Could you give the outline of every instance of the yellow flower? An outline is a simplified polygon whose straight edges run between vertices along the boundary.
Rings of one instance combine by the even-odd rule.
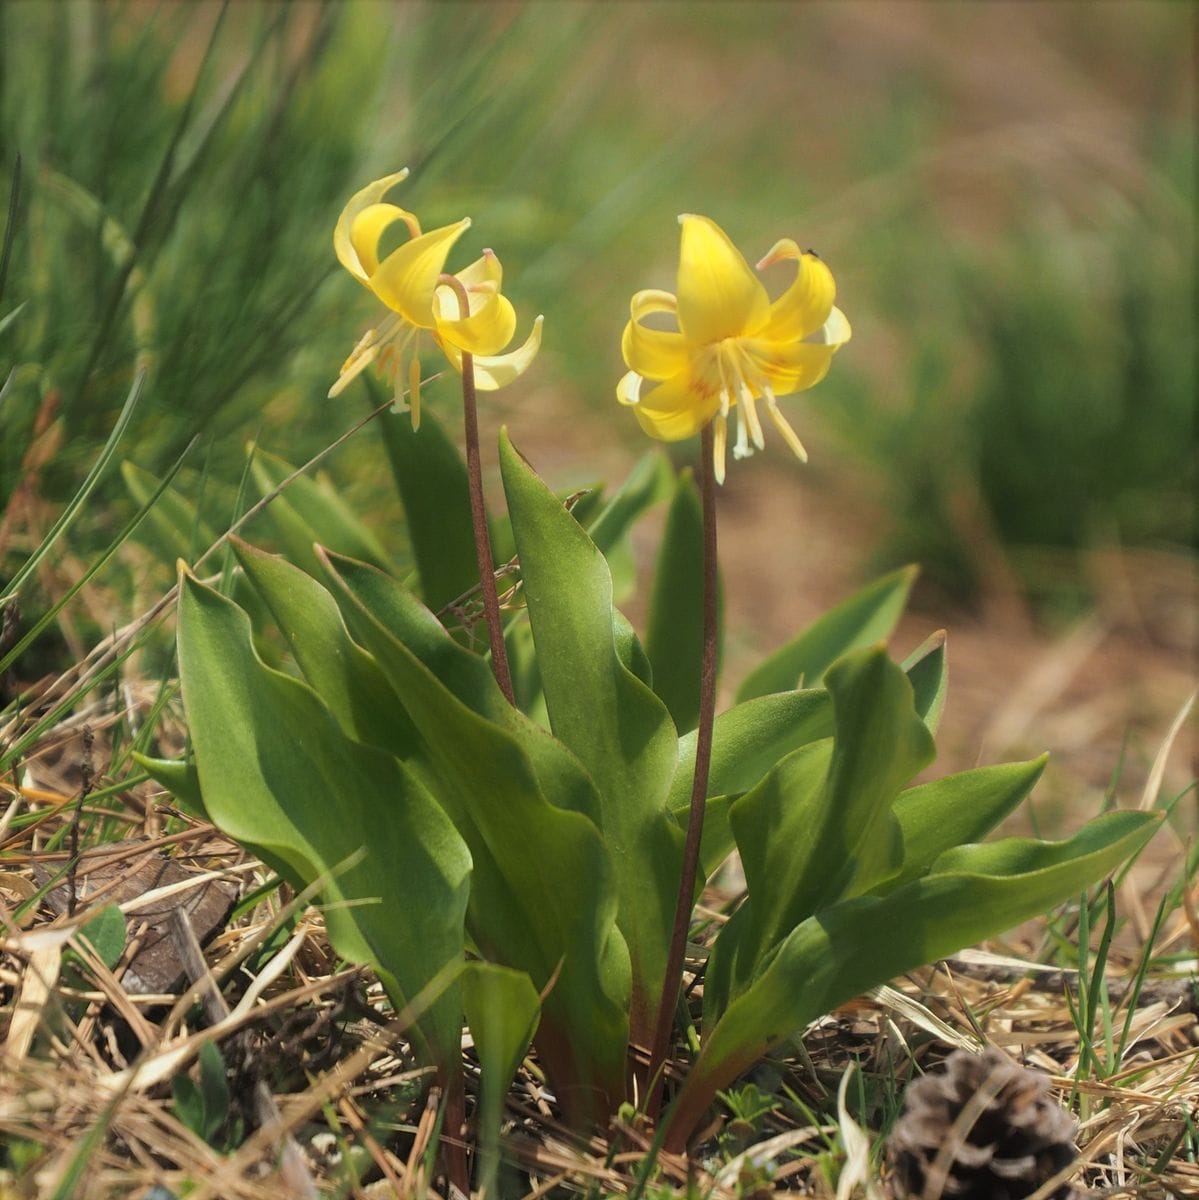
[[[728,415],[735,406],[739,420],[733,457],[744,458],[765,445],[756,402],[764,399],[769,415],[797,457],[806,462],[806,450],[778,408],[777,398],[812,387],[826,375],[833,355],[851,336],[849,322],[834,305],[835,285],[830,269],[811,251],[801,252],[794,240],[780,240],[758,265],[759,270],[786,260],[796,263],[796,280],[773,302],[727,235],[707,217],[682,214],[677,296],[657,289],[638,292],[631,301],[631,319],[624,331],[621,351],[630,370],[618,384],[617,398],[633,408],[645,432],[667,442],[693,436],[715,417],[714,452],[716,479],[724,482]],[[673,316],[677,331],[648,327],[644,320],[657,313]]]
[[[476,387],[492,391],[512,381],[528,368],[540,348],[542,319],[539,315],[525,344],[513,352],[501,353],[514,336],[516,317],[512,305],[501,293],[502,267],[491,250],[451,278],[444,269],[451,248],[470,225],[470,218],[424,233],[415,215],[381,198],[408,175],[407,169],[372,182],[352,197],[340,215],[334,233],[334,249],[341,264],[392,311],[357,343],[328,394],[333,398],[370,364],[394,383],[396,406],[400,410],[404,388],[408,388],[414,427],[419,425],[421,335],[427,334],[460,372],[463,352],[472,354]],[[384,232],[399,221],[406,225],[410,237],[380,261],[379,244]]]

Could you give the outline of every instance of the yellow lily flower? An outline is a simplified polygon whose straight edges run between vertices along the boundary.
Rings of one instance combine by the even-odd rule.
[[[735,406],[739,420],[733,457],[742,458],[765,445],[756,402],[763,399],[772,420],[796,456],[806,462],[806,450],[778,407],[777,398],[812,387],[826,375],[835,352],[851,338],[849,322],[834,305],[835,285],[830,269],[811,251],[801,252],[794,240],[781,239],[758,264],[759,271],[783,261],[796,263],[796,280],[773,302],[727,235],[707,217],[682,214],[677,296],[661,290],[642,290],[632,297],[631,318],[623,334],[622,351],[629,370],[617,387],[617,400],[633,408],[645,432],[668,442],[692,436],[714,419],[714,463],[717,482],[724,482],[728,416]],[[673,316],[677,331],[648,327],[644,320],[654,314]]]
[[[501,353],[515,333],[516,315],[510,302],[501,294],[502,270],[498,257],[488,249],[470,266],[450,277],[444,270],[451,248],[472,223],[467,219],[424,233],[415,214],[383,200],[385,194],[409,175],[406,169],[377,180],[355,194],[342,211],[334,231],[334,250],[341,264],[392,311],[357,343],[328,394],[334,398],[370,364],[394,383],[396,409],[401,411],[404,388],[408,388],[414,428],[419,426],[421,336],[426,333],[460,372],[464,353],[472,354],[476,388],[491,391],[514,380],[529,367],[540,347],[543,318],[538,315],[526,343],[515,351]],[[379,244],[384,232],[399,221],[407,226],[409,238],[380,261]]]

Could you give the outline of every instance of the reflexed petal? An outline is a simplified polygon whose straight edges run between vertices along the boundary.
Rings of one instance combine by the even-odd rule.
[[[406,168],[398,172],[384,177],[371,183],[352,196],[342,211],[335,227],[333,239],[335,252],[340,263],[357,278],[364,282],[368,273],[364,268],[351,241],[351,227],[358,214],[368,207],[377,204],[388,190],[405,179],[409,173]]]
[[[835,284],[831,271],[819,257],[811,253],[801,253],[796,243],[788,238],[778,243],[758,265],[760,269],[781,261],[794,261],[797,265],[796,279],[771,306],[770,319],[761,336],[770,340],[802,340],[821,328],[829,317],[835,296]]]
[[[850,340],[852,335],[850,324],[842,311],[834,307],[823,326],[806,340],[813,343],[832,346],[838,348]]]
[[[512,305],[505,296],[493,291],[469,317],[448,319],[439,315],[436,321],[437,332],[445,339],[460,349],[478,356],[495,355],[508,345],[515,333],[516,315]],[[450,292],[450,288],[443,288],[441,292]]]
[[[747,339],[741,343],[741,349],[757,374],[769,384],[776,396],[782,396],[812,387],[826,375],[837,347],[833,345],[821,345],[808,342],[769,342],[764,339]]]
[[[492,391],[511,383],[528,369],[540,349],[542,333],[543,317],[539,315],[535,320],[532,331],[524,344],[516,350],[503,355],[474,357],[473,362],[476,387],[481,391]],[[441,346],[452,365],[460,372],[462,368],[462,352],[451,343],[443,341]]]
[[[411,324],[424,328],[434,328],[433,298],[450,249],[470,225],[469,217],[459,222],[431,231],[404,244],[390,254],[370,277],[369,285],[382,302],[402,315]]]
[[[368,206],[357,214],[350,225],[349,240],[365,275],[359,277],[365,283],[378,267],[378,243],[384,231],[392,224],[400,220],[408,224],[410,232],[415,228],[415,236],[419,236],[419,223],[413,214],[388,202]]]
[[[680,332],[649,329],[631,320],[626,326],[622,339],[622,351],[625,362],[634,371],[648,379],[665,380],[685,369],[687,362],[686,344]]]
[[[658,289],[644,289],[634,294],[630,304],[631,316],[634,321],[641,321],[644,317],[657,313],[677,314],[678,306],[676,297],[671,293]]]
[[[711,344],[728,337],[756,335],[766,324],[771,313],[768,295],[739,252],[721,229],[708,218],[686,214],[679,218],[682,228],[677,292],[679,325],[688,343]]]
[[[619,403],[626,406],[632,406],[640,403],[642,386],[644,382],[644,378],[634,371],[628,371],[619,381],[616,390],[616,395]]]
[[[482,284],[494,284],[495,290],[500,290],[502,283],[502,268],[499,258],[488,248],[480,257],[463,270],[456,273],[458,279],[470,290]]]
[[[687,372],[683,372],[642,394],[641,401],[633,410],[645,431],[658,439],[669,441],[681,440],[696,434],[718,413],[720,406],[719,396]]]

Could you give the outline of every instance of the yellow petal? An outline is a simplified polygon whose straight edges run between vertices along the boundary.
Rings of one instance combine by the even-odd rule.
[[[821,328],[829,318],[835,296],[835,284],[831,271],[819,257],[810,252],[801,252],[794,240],[784,239],[778,243],[758,265],[759,270],[778,262],[793,261],[797,264],[796,279],[771,306],[769,322],[760,335],[766,339],[782,341],[802,340]]]
[[[456,273],[457,278],[469,289],[486,284],[494,284],[495,290],[499,290],[502,284],[502,267],[500,261],[493,251],[486,249],[480,257],[463,270]]]
[[[365,209],[378,203],[388,190],[405,179],[409,172],[406,168],[398,172],[384,177],[371,183],[354,195],[343,209],[335,227],[333,239],[335,252],[342,265],[364,283],[369,273],[361,262],[351,240],[351,229],[356,216]]]
[[[378,267],[378,243],[384,231],[396,221],[403,221],[408,224],[410,232],[415,229],[414,237],[419,235],[419,223],[415,215],[391,203],[380,203],[367,206],[356,215],[350,225],[349,241],[365,275],[359,278],[365,283]]]
[[[382,302],[418,327],[433,329],[436,323],[433,308],[434,294],[451,248],[470,225],[469,217],[460,222],[437,229],[413,239],[392,252],[369,278],[369,285]]]
[[[492,391],[511,383],[528,369],[540,349],[542,335],[543,317],[539,315],[535,320],[530,335],[521,347],[507,354],[492,356],[475,356],[473,360],[476,388],[481,391]],[[462,368],[462,352],[450,342],[442,341],[442,348],[450,362],[459,372]]]
[[[782,396],[809,388],[822,380],[827,373],[837,346],[816,344],[809,342],[769,342],[764,339],[747,339],[741,343],[741,349],[752,365],[753,371],[770,386],[776,396]]]
[[[766,324],[771,313],[768,295],[740,253],[721,229],[708,218],[685,214],[679,218],[682,227],[678,281],[678,317],[681,330],[689,344],[711,344],[728,337],[756,335]]]
[[[662,291],[646,290],[634,295],[631,305],[632,319],[626,326],[622,339],[622,351],[626,364],[635,372],[648,379],[665,380],[685,369],[687,361],[685,340],[680,332],[647,328],[641,322],[643,317],[658,313],[677,314],[677,306],[674,295]]]
[[[821,329],[807,339],[810,342],[827,345],[839,348],[851,339],[852,331],[849,322],[842,311],[834,307]]]
[[[476,309],[472,303],[471,315],[465,318],[437,316],[436,329],[441,336],[460,349],[478,356],[496,355],[510,342],[515,332],[516,315],[512,305],[501,293],[491,292]],[[452,293],[452,289],[443,287],[439,292],[439,302],[445,293]],[[457,309],[457,297],[453,296],[454,306]]]
[[[697,433],[718,413],[720,406],[719,396],[686,371],[642,394],[640,402],[633,409],[644,430],[655,438],[668,441],[682,440]]]

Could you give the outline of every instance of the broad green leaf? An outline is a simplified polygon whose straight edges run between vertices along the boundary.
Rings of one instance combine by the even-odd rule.
[[[382,567],[389,565],[390,558],[375,536],[340,497],[329,479],[322,475],[313,480],[302,474],[289,482],[284,491],[273,498],[265,512],[290,560],[307,568],[315,568],[312,545],[318,542],[340,552]],[[290,462],[251,445],[251,473],[263,497],[269,495],[296,471]]]
[[[628,945],[634,975],[630,1019],[633,1040],[650,1037],[659,1002],[681,867],[682,833],[666,806],[677,757],[677,736],[667,710],[652,690],[623,664],[615,642],[610,573],[602,554],[557,498],[523,460],[502,431],[500,442],[500,466],[522,571],[524,590],[552,732],[579,757],[598,788],[602,805],[600,825],[615,868],[619,926]]]
[[[882,895],[925,873],[943,852],[967,843],[977,842],[998,825],[1029,793],[1043,770],[1047,755],[1028,762],[984,767],[956,774],[903,791],[896,800],[893,810],[902,832],[904,856],[900,875],[883,883],[875,892]]]
[[[406,759],[419,751],[420,739],[386,679],[370,655],[351,639],[334,598],[314,578],[279,556],[266,553],[233,536],[229,542],[249,582],[262,597],[306,680],[338,721],[346,735]]]
[[[1115,868],[1148,840],[1158,825],[1160,814],[1125,812],[1099,817],[1066,843],[1038,843],[1025,840],[959,848],[940,858],[946,869],[912,882],[884,897],[864,896],[844,901],[804,921],[783,942],[750,985],[707,1032],[701,1053],[667,1119],[666,1148],[679,1150],[716,1095],[774,1045],[840,1003],[903,972],[934,961],[1026,921],[1082,891]]]
[[[206,821],[211,820],[204,806],[198,775],[193,759],[173,760],[154,758],[134,751],[131,756],[152,778],[171,793],[180,807],[190,814]]]
[[[947,686],[947,644],[945,631],[938,631],[932,635],[905,659],[902,665],[913,688],[915,707],[931,733],[935,734],[945,705]]]
[[[594,787],[563,747],[505,703],[482,661],[456,644],[425,608],[386,577],[361,564],[328,556],[325,562],[352,630],[380,664],[429,748],[436,795],[471,850],[473,869],[468,925],[474,941],[486,959],[527,972],[538,989],[550,988],[537,1038],[540,1057],[573,1121],[600,1118],[622,1093],[627,1038],[628,954],[615,924],[616,903],[610,858],[595,822],[576,808],[595,810]]]
[[[832,735],[834,729],[831,697],[824,688],[776,693],[746,701],[718,715],[715,720],[708,786],[708,797],[749,791],[785,755],[806,744]],[[679,757],[670,795],[670,805],[675,811],[688,809],[695,764],[696,734],[693,730],[679,739]]]
[[[798,687],[802,681],[811,686],[819,683],[830,666],[842,655],[887,639],[903,611],[917,568],[906,567],[880,578],[820,617],[790,642],[764,659],[743,681],[737,693],[738,701]]]
[[[825,675],[835,718],[835,739],[809,744],[787,756],[756,787],[731,806],[730,819],[746,876],[748,893],[734,963],[726,961],[728,950],[719,937],[713,951],[713,980],[729,979],[734,992],[746,984],[764,956],[801,921],[842,896],[860,892],[898,873],[902,854],[901,833],[890,808],[901,787],[933,759],[932,739],[913,708],[912,690],[903,673],[879,647],[846,655]],[[718,1012],[731,996],[719,986],[704,989],[708,1014]]]
[[[700,704],[700,669],[703,647],[703,548],[704,538],[701,500],[689,469],[679,474],[664,530],[655,573],[647,627],[646,650],[652,668],[654,689],[667,707],[680,734],[696,728]]]
[[[385,414],[377,423],[404,509],[410,541],[419,576],[422,598],[435,613],[479,584],[466,468],[462,455],[435,417],[424,409],[419,430],[413,430],[409,417]]]
[[[729,818],[730,808],[741,794],[709,796],[706,802],[701,838],[700,859],[701,881],[709,880],[736,847]],[[682,807],[672,808],[672,814],[681,828],[685,828],[689,819],[690,803]]]
[[[297,887],[323,879],[326,925],[335,950],[351,961],[374,965],[397,1006],[413,998],[444,966],[463,953],[463,922],[469,889],[470,857],[454,827],[424,787],[390,754],[347,738],[333,716],[306,683],[266,667],[253,652],[248,617],[231,602],[186,575],[180,586],[178,644],[183,694],[205,806],[221,831],[249,846]],[[459,995],[455,986],[435,1002],[419,1026],[434,1062],[446,1070],[458,1060],[460,1024]]]
[[[490,963],[471,962],[462,976],[463,1004],[480,1066],[480,1089],[476,1122],[480,1161],[476,1181],[479,1197],[486,1198],[495,1196],[500,1158],[500,1140],[506,1094],[536,1031],[540,1015],[540,997],[527,974]]]
[[[460,703],[513,736],[527,755],[547,797],[558,807],[583,812],[598,826],[601,808],[595,786],[573,754],[526,716],[506,702],[486,661],[459,644],[411,591],[390,576],[360,562],[323,551],[319,554],[324,570],[335,585],[333,593],[351,630],[375,641],[367,644],[378,647],[376,624],[391,633]],[[384,658],[376,658],[394,693],[395,679]]]

